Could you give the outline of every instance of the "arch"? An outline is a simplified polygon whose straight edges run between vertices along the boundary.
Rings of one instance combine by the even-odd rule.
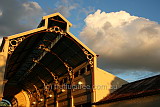
[[[16,100],[17,98],[18,107],[30,107],[30,100],[28,95],[27,92],[26,92],[22,90],[22,91],[15,95]]]
[[[13,97],[16,93],[16,95],[20,95],[21,91],[24,90],[28,90],[29,93],[32,94],[36,91],[34,87],[32,86],[34,86],[38,89],[42,89],[46,87],[43,85],[43,81],[47,84],[53,82],[53,74],[57,76],[58,77],[64,76],[64,75],[68,74],[70,78],[69,77],[70,81],[72,81],[72,77],[73,73],[72,70],[84,63],[88,63],[92,65],[93,65],[93,62],[95,54],[91,51],[84,45],[79,41],[72,35],[70,34],[69,30],[68,25],[62,29],[58,26],[52,26],[48,29],[47,24],[49,19],[48,16],[44,18],[45,22],[45,26],[43,27],[38,28],[32,31],[24,33],[10,37],[9,38],[9,44],[8,57],[5,75],[5,79],[8,79],[7,85],[5,86],[6,90],[6,94],[9,89],[9,86],[16,88],[17,86],[18,88],[14,94],[10,95],[5,94],[5,97],[8,98]],[[70,95],[68,98],[72,98]],[[44,30],[40,30],[38,29],[43,29]],[[54,21],[58,21],[56,20],[54,19]],[[66,23],[64,24],[68,24],[68,22]],[[41,49],[39,48],[42,47]]]

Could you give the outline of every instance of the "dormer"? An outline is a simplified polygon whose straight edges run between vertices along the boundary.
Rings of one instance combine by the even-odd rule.
[[[72,25],[68,20],[59,13],[53,13],[55,14],[48,15],[43,17],[41,22],[38,27],[38,28],[41,27],[51,28],[55,26],[57,26],[61,29],[66,32],[69,32],[69,30]]]

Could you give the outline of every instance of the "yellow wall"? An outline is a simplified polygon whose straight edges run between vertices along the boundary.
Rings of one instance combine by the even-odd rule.
[[[2,100],[3,94],[4,82],[3,78],[4,78],[5,64],[5,58],[1,52],[0,54],[0,97],[1,99],[0,100]]]
[[[4,76],[5,72],[6,63],[8,55],[8,49],[9,43],[8,39],[4,39],[6,40],[3,47],[1,52],[0,53],[0,102],[2,100],[3,94],[4,86],[7,81],[4,80]]]
[[[142,97],[128,100],[120,101],[107,104],[97,105],[95,106],[98,107],[160,107],[160,95],[154,95],[152,96]]]
[[[94,90],[95,94],[94,96],[95,98],[95,102],[99,101],[108,95],[122,86],[122,85],[127,83],[127,81],[121,79],[112,74],[105,71],[101,69],[97,68],[96,69],[94,72],[94,80],[95,84],[94,82],[95,86]]]

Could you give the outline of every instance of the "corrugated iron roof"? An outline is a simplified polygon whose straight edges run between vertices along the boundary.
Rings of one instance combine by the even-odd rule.
[[[114,92],[104,98],[98,102],[94,103],[94,104],[98,105],[99,104],[108,103],[124,100],[140,97],[142,97],[150,95],[160,94],[160,75],[156,75],[158,76],[154,76],[149,78],[144,79],[129,83],[124,85],[120,88],[118,89]]]

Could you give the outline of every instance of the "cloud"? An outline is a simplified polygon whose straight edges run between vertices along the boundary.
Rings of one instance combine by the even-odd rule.
[[[93,12],[95,12],[95,11],[94,7],[90,7],[86,8],[82,8],[80,11],[80,13],[85,13],[87,15]]]
[[[1,0],[0,7],[0,36],[8,36],[13,34],[18,33],[35,28],[38,24],[41,19],[41,18],[45,13],[37,2],[30,1],[24,0],[18,1],[20,0]]]
[[[80,7],[77,15],[77,20],[82,20],[83,19],[91,13],[95,12],[95,11],[94,7],[89,6],[85,8],[84,7]],[[84,16],[84,17],[83,18],[83,16]]]
[[[85,21],[86,25],[80,34],[80,38],[94,51],[101,56],[98,58],[99,66],[106,70],[106,69],[112,71],[116,71],[139,70],[143,70],[155,72],[160,70],[160,65],[159,67],[160,59],[160,47],[159,43],[160,39],[160,25],[157,23],[141,17],[133,16],[132,16],[128,13],[124,11],[114,12],[109,13],[101,12],[101,10],[97,10],[94,14],[91,14],[86,17]]]
[[[0,9],[0,15],[1,17],[3,13]]]
[[[60,0],[59,2],[58,0],[55,4],[55,8],[52,10],[55,12],[60,12],[63,16],[67,17],[71,17],[70,16],[73,10],[74,11],[76,12],[76,16],[78,17],[82,17],[80,16],[85,14],[85,16],[93,12],[95,12],[95,11],[94,7],[89,6],[84,8],[83,6],[82,8],[82,1],[70,0]],[[49,10],[52,11],[51,7]]]
[[[56,5],[56,9],[55,7],[53,11],[56,12],[58,12],[62,14],[63,16],[68,17],[71,15],[71,11],[77,8],[78,6],[78,4],[74,2],[71,1],[73,0],[61,0],[57,2]]]

